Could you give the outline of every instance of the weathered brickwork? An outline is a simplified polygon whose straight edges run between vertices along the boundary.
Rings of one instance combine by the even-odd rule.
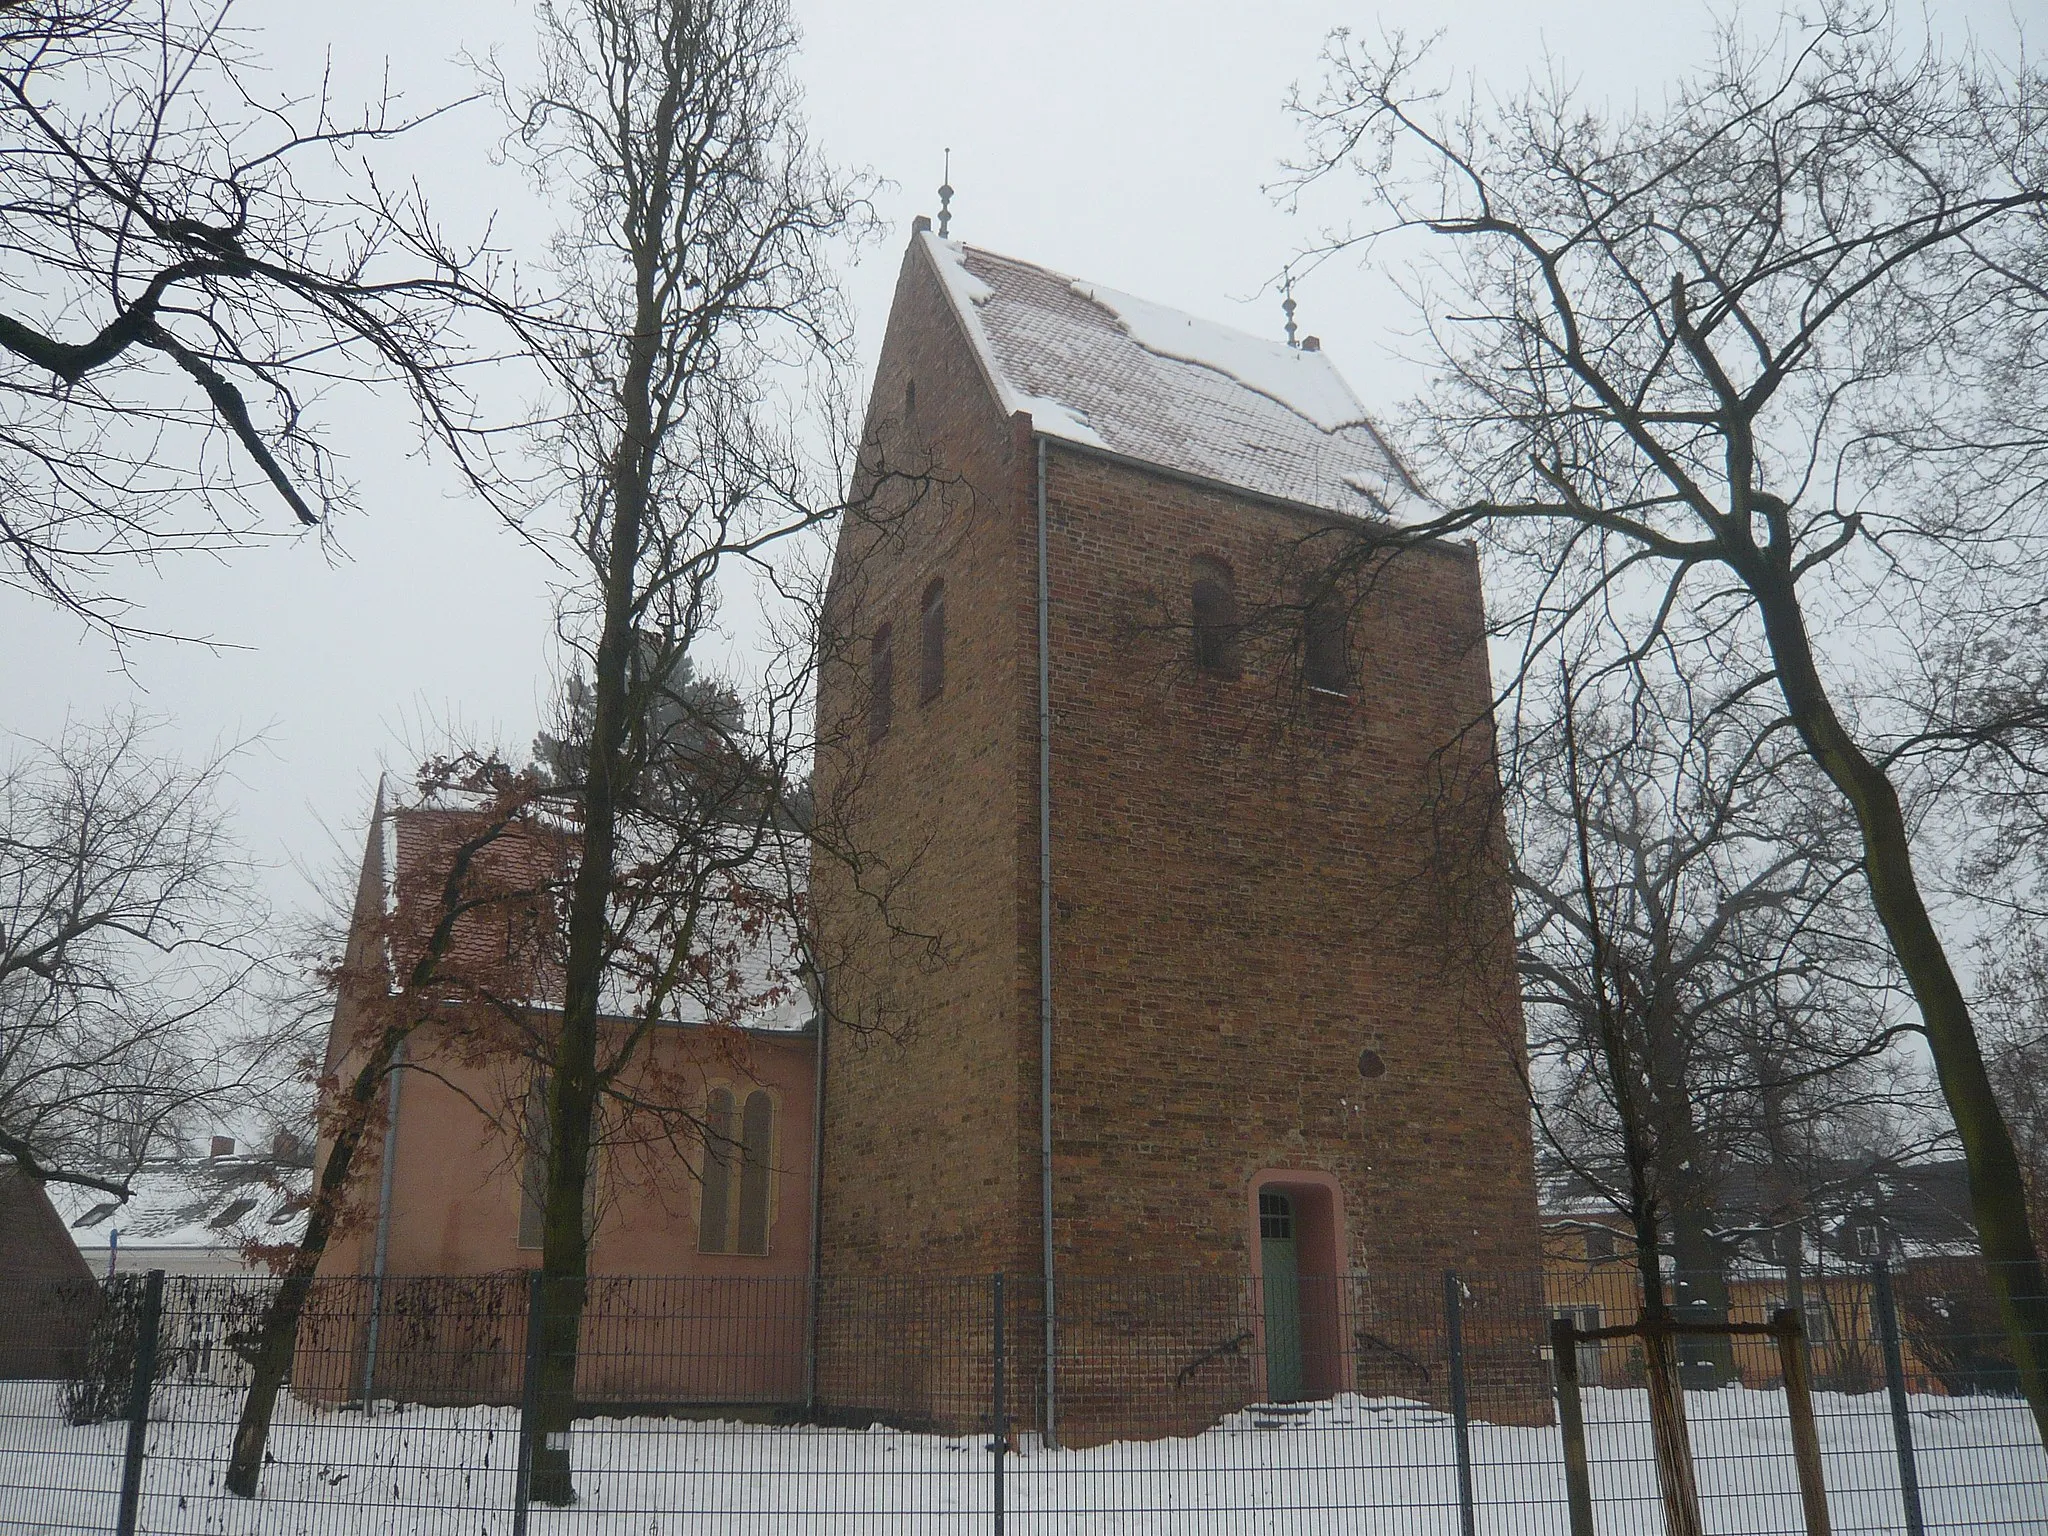
[[[826,1274],[1020,1268],[1038,1227],[1022,1196],[1036,1184],[1036,1143],[1021,1139],[1025,1116],[1036,1117],[1035,1070],[1021,1053],[1028,1033],[1035,1062],[1036,987],[1018,972],[1020,883],[1037,859],[1025,825],[1033,797],[1030,675],[1028,567],[1015,543],[1029,454],[995,404],[930,272],[906,262],[874,391],[874,432],[887,473],[872,517],[851,523],[839,549],[828,619],[845,652],[828,660],[821,683],[821,738],[815,796],[823,832],[811,875],[826,972],[827,1027],[821,1261]],[[946,681],[937,699],[920,701],[918,632],[921,597],[934,576],[945,581]],[[884,622],[896,636],[892,723],[880,741],[868,742],[867,648]]]
[[[1329,517],[1194,483],[1054,440],[1049,444],[1055,1055],[1055,1248],[1067,1275],[1256,1271],[1256,1182],[1273,1173],[1336,1191],[1330,1258],[1344,1268],[1538,1265],[1538,1233],[1506,893],[1461,878],[1470,838],[1498,839],[1489,799],[1473,835],[1465,792],[1492,782],[1478,566],[1460,546],[1412,550],[1350,581],[1352,691],[1340,697],[1299,686],[1299,575],[1351,543]],[[875,386],[872,433],[899,465],[923,452],[945,480],[891,522],[848,529],[829,611],[848,649],[821,682],[820,820],[852,861],[822,853],[813,879],[829,991],[820,1238],[825,1272],[1038,1269],[1038,905],[1035,444],[1026,422],[1006,420],[925,257],[907,258]],[[1247,622],[1242,677],[1216,678],[1194,668],[1189,593],[1198,557],[1230,568]],[[945,691],[918,702],[919,598],[933,577],[946,582]],[[887,735],[867,742],[866,643],[884,621],[895,633],[894,712]],[[856,888],[890,890],[888,936]],[[1386,1070],[1362,1077],[1359,1053],[1370,1049]]]

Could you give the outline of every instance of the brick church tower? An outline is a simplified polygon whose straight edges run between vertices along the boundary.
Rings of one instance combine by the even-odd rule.
[[[1509,903],[1487,853],[1500,848],[1479,573],[1472,549],[1444,542],[1361,562],[1359,536],[1422,503],[1314,339],[1294,349],[935,236],[921,225],[904,259],[870,405],[864,482],[875,515],[848,523],[836,554],[826,625],[838,646],[820,682],[819,845],[811,875],[828,1020],[822,1047],[819,1266],[823,1274],[1201,1275],[1262,1282],[1405,1269],[1538,1268],[1538,1229]]]

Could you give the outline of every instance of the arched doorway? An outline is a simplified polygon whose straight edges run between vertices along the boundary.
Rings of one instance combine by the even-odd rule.
[[[1294,1402],[1329,1397],[1345,1387],[1343,1243],[1337,1187],[1332,1176],[1312,1171],[1272,1170],[1255,1177],[1252,1188],[1253,1248],[1264,1399],[1271,1402]]]

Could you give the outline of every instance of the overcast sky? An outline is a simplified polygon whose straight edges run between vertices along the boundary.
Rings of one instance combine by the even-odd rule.
[[[1442,30],[1439,57],[1503,91],[1550,66],[1609,100],[1653,99],[1703,51],[1717,6],[1637,0],[1446,0],[1408,8],[1318,0],[948,0],[797,0],[812,129],[829,156],[886,177],[887,240],[849,273],[864,363],[872,363],[911,216],[935,210],[944,148],[953,149],[954,236],[1210,318],[1277,336],[1281,317],[1269,280],[1317,230],[1265,192],[1301,139],[1283,104],[1293,84],[1315,85],[1319,52],[1331,28]],[[342,402],[333,441],[362,491],[362,507],[322,538],[287,538],[220,563],[185,560],[123,585],[152,623],[216,639],[219,649],[157,642],[128,652],[125,671],[106,642],[12,591],[0,590],[0,728],[38,736],[132,700],[166,716],[188,751],[260,733],[264,741],[241,764],[242,832],[288,902],[307,895],[292,865],[328,866],[338,839],[354,858],[379,767],[402,771],[451,727],[523,752],[549,688],[550,568],[422,462],[396,414]],[[337,98],[372,97],[384,76],[416,106],[458,98],[473,88],[458,55],[499,50],[516,63],[530,44],[527,0],[360,0],[348,6],[245,0],[239,12],[279,91],[311,88],[330,50]],[[423,132],[403,159],[452,229],[478,229],[493,215],[513,243],[543,239],[547,222],[514,174],[490,164],[497,123],[477,105]],[[1402,315],[1375,281],[1337,262],[1298,289],[1303,329],[1316,333],[1369,407],[1391,408],[1415,381],[1396,359]],[[1947,0],[1932,12],[1943,32],[1971,30],[2001,51],[2043,1]]]

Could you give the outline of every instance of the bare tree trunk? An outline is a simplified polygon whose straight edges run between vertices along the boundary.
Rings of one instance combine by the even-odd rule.
[[[370,976],[343,975],[341,989],[344,1006],[352,988],[363,987],[370,1006],[400,1010],[380,1032],[342,1101],[339,1121],[309,1209],[307,1228],[262,1318],[252,1376],[233,1441],[224,1484],[243,1498],[256,1495],[277,1398],[288,1376],[310,1288],[348,1201],[351,1181],[364,1136],[399,1053],[421,1021],[414,1000],[435,982],[451,949],[460,919],[492,898],[474,898],[466,888],[478,854],[505,834],[522,807],[516,799],[512,811],[502,810],[454,849],[440,890],[437,918],[406,978],[407,989],[393,996],[384,933],[367,934]]]
[[[1678,1198],[1670,1203],[1670,1232],[1674,1258],[1673,1313],[1684,1322],[1725,1323],[1728,1319],[1729,1295],[1722,1252],[1710,1234],[1717,1211],[1696,1199]],[[1682,1384],[1690,1388],[1712,1389],[1732,1382],[1736,1377],[1732,1336],[1724,1334],[1682,1337],[1677,1346]]]
[[[620,773],[631,771],[626,752],[635,582],[649,473],[647,383],[654,361],[651,325],[639,332],[650,341],[633,349],[630,377],[622,390],[630,418],[610,474],[614,511],[604,584],[604,623],[594,665],[592,727],[583,804],[582,853],[571,894],[564,1007],[548,1089],[549,1150],[543,1220],[544,1315],[531,1447],[530,1497],[563,1506],[575,1499],[569,1438],[575,1415],[575,1376],[588,1265],[587,1186],[598,1092],[598,1018],[615,863]]]
[[[314,1278],[347,1195],[355,1160],[375,1103],[387,1079],[398,1050],[410,1033],[410,1027],[388,1027],[351,1083],[340,1128],[331,1145],[310,1210],[307,1230],[261,1319],[255,1360],[231,1450],[225,1481],[228,1491],[250,1499],[256,1495],[277,1398],[288,1376],[296,1348],[298,1331]]]
[[[1850,802],[1862,831],[1868,883],[1876,910],[1916,999],[1943,1094],[1957,1128],[1968,1170],[1974,1221],[2021,1382],[2043,1443],[2048,1445],[2048,1286],[2031,1230],[2025,1185],[2015,1146],[1991,1083],[1966,1000],[1918,888],[1908,833],[1896,790],[1884,771],[1859,748],[1838,717],[1816,667],[1805,621],[1788,572],[1761,558],[1743,575],[1756,597],[1791,718],[1820,767]]]

